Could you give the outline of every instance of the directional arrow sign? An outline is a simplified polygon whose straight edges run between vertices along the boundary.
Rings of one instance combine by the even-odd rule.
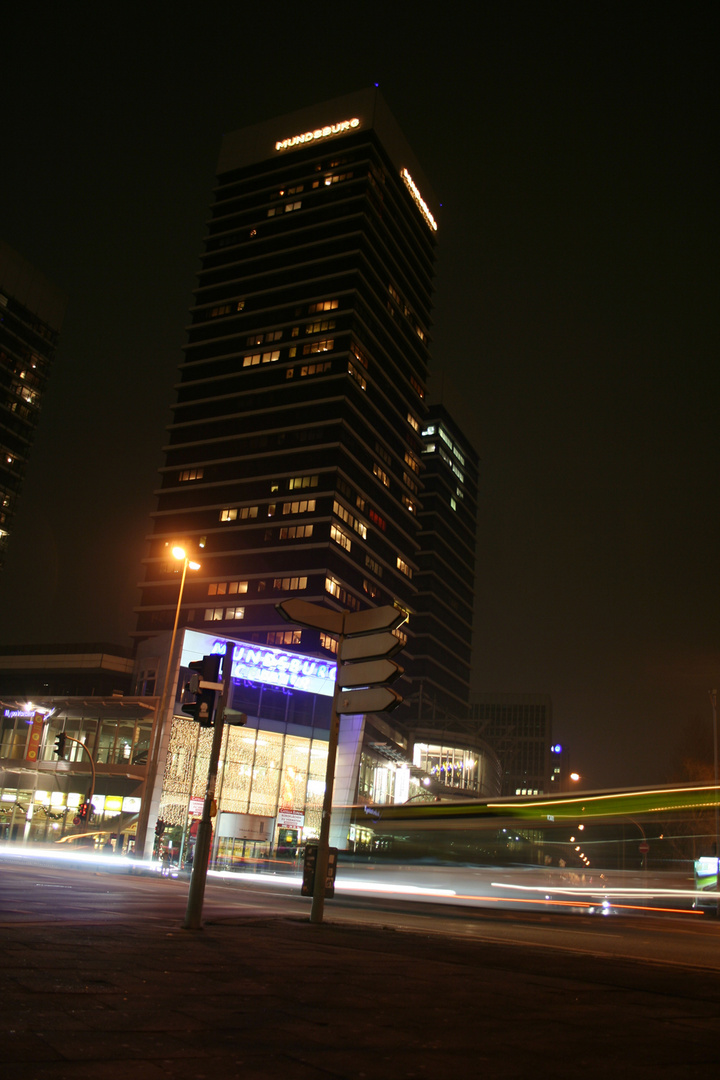
[[[345,619],[344,631],[345,636],[360,634],[367,634],[377,631],[390,630],[394,629],[406,621],[407,617],[406,613],[390,605],[347,613]]]
[[[389,631],[385,631],[368,635],[349,638],[345,638],[340,645],[338,655],[339,661],[348,661],[390,656],[399,651],[403,646],[403,642]]]
[[[408,615],[393,606],[389,605],[353,612],[335,611],[301,599],[292,599],[283,601],[276,605],[276,610],[289,622],[308,627],[324,630],[333,634],[349,636],[394,629],[406,621]]]
[[[404,669],[392,660],[383,658],[369,661],[351,664],[341,664],[338,669],[338,685],[343,688],[350,687],[366,687],[371,684],[382,683],[393,680],[401,675]]]
[[[338,714],[349,714],[388,711],[397,706],[403,698],[391,688],[384,686],[372,686],[360,689],[350,689],[338,691],[335,701],[335,709]]]
[[[308,627],[322,630],[337,635],[343,634],[343,612],[335,611],[323,607],[300,599],[291,599],[276,604],[276,610],[289,622]]]

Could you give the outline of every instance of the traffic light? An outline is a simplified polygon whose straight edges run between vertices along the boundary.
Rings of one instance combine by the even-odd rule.
[[[65,733],[59,733],[55,740],[55,746],[53,752],[60,759],[64,758],[67,737]]]
[[[183,703],[181,707],[183,712],[199,723],[201,727],[212,727],[214,722],[214,714],[216,690],[221,689],[221,685],[219,681],[219,670],[222,656],[218,654],[204,656],[202,660],[190,662],[189,667],[192,674],[186,688],[187,693],[196,695],[194,702]]]
[[[194,702],[182,704],[182,711],[199,723],[201,727],[212,727],[214,723],[214,713],[216,694],[214,690],[203,689],[198,691]]]
[[[78,810],[78,816],[81,821],[84,822],[88,820],[90,815],[91,807],[91,803],[88,801],[84,801],[80,806]]]
[[[220,664],[223,658],[220,654],[204,655],[202,660],[194,661],[189,664],[189,669],[193,672],[197,674],[200,688],[203,688],[202,683],[218,684]]]
[[[163,835],[166,827],[164,820],[158,819],[155,825],[155,835],[159,837]]]

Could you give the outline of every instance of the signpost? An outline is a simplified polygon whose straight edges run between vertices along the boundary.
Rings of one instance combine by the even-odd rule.
[[[337,662],[320,833],[313,872],[311,923],[322,923],[324,902],[329,875],[329,837],[340,715],[384,711],[395,707],[403,698],[383,683],[402,674],[402,668],[388,657],[402,646],[391,632],[407,619],[406,613],[390,605],[355,612],[331,610],[300,599],[290,599],[277,605],[278,612],[289,622],[331,633],[338,638]],[[303,888],[309,891],[309,876]]]

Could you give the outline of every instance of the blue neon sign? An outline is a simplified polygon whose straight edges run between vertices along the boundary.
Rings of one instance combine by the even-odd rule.
[[[254,682],[331,697],[334,693],[336,668],[335,663],[267,646],[235,641],[232,675],[233,680]],[[186,668],[190,662],[208,654],[224,654],[227,640],[189,630],[185,632],[181,662]]]

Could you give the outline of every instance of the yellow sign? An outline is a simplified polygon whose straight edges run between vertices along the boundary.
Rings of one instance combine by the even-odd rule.
[[[437,224],[426,203],[422,198],[418,189],[407,169],[403,168],[401,172],[401,176],[417,206],[420,210],[428,225],[435,231],[437,231]]]
[[[357,118],[325,126],[276,142],[275,146],[276,152],[307,143],[327,138],[333,135],[341,134],[359,127],[361,121]]]
[[[33,763],[37,763],[39,755],[41,741],[42,739],[44,718],[42,714],[36,713],[33,720],[29,735],[29,740],[26,752],[25,759]]]

